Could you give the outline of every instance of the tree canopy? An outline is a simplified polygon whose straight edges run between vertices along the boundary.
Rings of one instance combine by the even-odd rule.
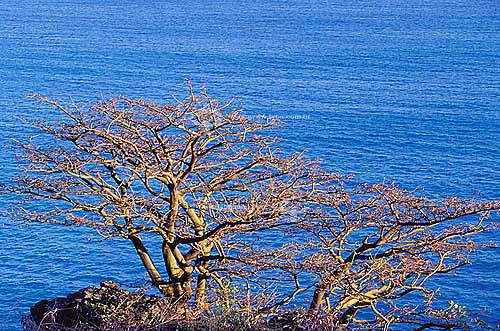
[[[281,123],[265,118],[256,119],[246,116],[236,101],[220,102],[209,96],[204,88],[196,94],[188,83],[189,93],[184,100],[162,105],[142,99],[135,100],[120,96],[88,105],[51,100],[35,94],[28,97],[57,109],[61,115],[57,122],[35,121],[29,122],[52,138],[54,145],[43,144],[34,137],[16,144],[23,173],[11,184],[3,184],[3,193],[19,194],[19,201],[9,213],[16,221],[90,227],[105,239],[114,237],[128,240],[135,249],[153,285],[179,307],[197,314],[216,314],[216,308],[254,316],[274,314],[300,296],[299,304],[309,297],[309,314],[327,314],[339,324],[354,328],[387,329],[392,325],[410,324],[418,329],[460,327],[461,317],[455,308],[435,310],[430,306],[437,290],[426,287],[429,279],[467,265],[471,251],[492,245],[473,241],[473,235],[498,227],[489,220],[490,212],[500,209],[500,201],[455,198],[433,199],[425,197],[422,191],[407,191],[392,183],[356,184],[351,176],[324,171],[317,160],[310,159],[301,152],[288,156],[279,149],[279,140],[271,135]],[[146,247],[144,235],[161,237],[162,247]],[[148,249],[161,249],[163,262],[154,261]]]

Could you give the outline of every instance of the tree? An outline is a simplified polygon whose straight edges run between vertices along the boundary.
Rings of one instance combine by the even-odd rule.
[[[351,185],[351,177],[322,170],[318,162],[300,154],[285,156],[277,147],[277,139],[260,135],[276,128],[280,123],[267,119],[253,120],[245,116],[234,101],[220,103],[205,92],[194,93],[189,83],[189,95],[185,100],[163,105],[119,96],[87,106],[82,104],[53,101],[34,94],[28,97],[56,108],[62,115],[59,122],[29,122],[54,140],[52,148],[34,138],[17,144],[24,173],[11,185],[3,185],[3,192],[19,194],[23,197],[10,213],[17,221],[91,227],[104,238],[118,237],[131,241],[153,285],[180,307],[199,313],[212,311],[208,303],[215,295],[224,307],[248,313],[269,314],[286,304],[300,293],[311,293],[310,313],[327,312],[342,324],[356,325],[356,315],[365,310],[364,318],[370,327],[386,327],[399,321],[423,325],[431,318],[445,320],[450,314],[438,316],[428,308],[434,293],[423,286],[426,281],[437,274],[449,272],[466,264],[472,249],[485,247],[467,238],[474,234],[494,228],[495,224],[488,223],[489,212],[500,208],[500,201],[481,201],[452,198],[436,201],[400,189],[394,184]],[[160,237],[165,275],[154,263],[142,237],[151,235]],[[413,292],[421,292],[427,300],[422,304],[400,306],[399,299]],[[477,222],[460,225],[455,219],[478,214]],[[257,239],[277,237],[271,246]],[[231,302],[231,295],[245,299]],[[230,286],[238,286],[238,290],[231,292]]]

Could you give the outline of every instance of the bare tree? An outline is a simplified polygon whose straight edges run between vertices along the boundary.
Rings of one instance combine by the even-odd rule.
[[[39,121],[30,123],[54,138],[54,148],[33,140],[18,146],[23,152],[24,175],[18,179],[15,185],[5,189],[25,196],[14,216],[20,221],[72,225],[84,225],[94,229],[105,238],[120,237],[130,240],[155,286],[165,295],[181,301],[190,300],[192,293],[191,279],[196,275],[196,304],[203,302],[207,278],[218,278],[210,267],[218,261],[231,258],[226,254],[230,244],[222,240],[228,233],[235,234],[246,231],[259,231],[280,226],[284,216],[295,207],[294,190],[305,184],[299,180],[307,174],[310,161],[300,154],[284,158],[273,145],[274,139],[257,136],[256,131],[275,128],[278,123],[271,121],[260,123],[242,116],[233,101],[222,104],[211,98],[203,91],[197,96],[190,90],[189,98],[175,105],[158,105],[141,100],[135,101],[121,96],[86,107],[75,103],[67,104],[49,100],[36,95],[29,97],[56,107],[65,117],[59,122],[51,124]],[[164,280],[140,237],[145,231],[163,237],[162,253],[168,280]],[[49,209],[24,208],[34,200],[55,201]]]
[[[243,264],[238,265],[240,269],[264,282],[275,280],[282,289],[286,288],[272,306],[260,308],[261,313],[284,304],[300,293],[311,293],[309,314],[326,313],[340,324],[363,329],[388,330],[391,325],[415,326],[417,331],[429,328],[440,330],[467,329],[476,320],[481,325],[478,313],[470,313],[454,302],[449,307],[433,308],[432,304],[438,290],[428,286],[428,280],[440,274],[448,274],[470,263],[469,256],[476,249],[496,247],[493,242],[479,243],[474,241],[474,235],[485,231],[498,230],[498,224],[489,222],[491,212],[500,209],[500,202],[453,198],[438,200],[424,197],[421,191],[410,192],[399,188],[396,184],[347,185],[344,177],[330,177],[316,172],[310,181],[311,187],[297,196],[302,203],[300,211],[290,216],[295,220],[288,230],[288,242],[276,249],[248,246]],[[279,278],[274,274],[266,277],[267,270],[279,271]],[[228,269],[238,264],[228,261]],[[459,223],[459,218],[464,218],[469,222]],[[291,283],[283,288],[283,283]]]
[[[29,98],[55,107],[62,114],[60,122],[30,122],[54,140],[51,148],[35,137],[17,144],[24,173],[11,185],[3,185],[3,192],[20,194],[23,198],[10,214],[18,221],[89,226],[104,238],[119,237],[131,242],[151,280],[161,293],[183,307],[191,307],[193,311],[211,311],[206,299],[217,294],[225,306],[235,305],[245,312],[269,313],[289,302],[300,293],[311,294],[310,314],[325,310],[343,324],[388,328],[391,324],[405,321],[418,324],[435,292],[425,287],[426,280],[438,274],[450,272],[466,264],[470,251],[483,246],[466,238],[496,226],[486,222],[490,211],[500,209],[500,202],[449,199],[439,202],[385,184],[349,186],[350,178],[339,173],[328,173],[302,154],[286,156],[277,148],[277,139],[259,135],[277,127],[280,123],[269,120],[256,121],[244,116],[235,101],[221,103],[209,96],[205,90],[195,94],[189,84],[189,97],[172,105],[160,105],[144,100],[132,100],[122,96],[90,105],[53,101],[34,94]],[[157,268],[142,238],[149,234],[161,237],[164,269]],[[425,304],[399,305],[399,299],[413,292],[423,293]],[[459,225],[455,219],[478,214],[478,222]],[[245,300],[230,301],[228,287],[231,283],[240,286],[234,295]],[[357,321],[354,317],[364,310],[371,312],[371,319]],[[257,239],[276,237],[272,247]]]
[[[381,183],[374,185],[359,185],[348,192],[340,185],[333,186],[311,198],[311,202],[321,207],[310,213],[309,222],[299,225],[311,238],[311,245],[317,248],[317,252],[309,256],[308,267],[318,280],[310,307],[310,312],[315,312],[325,302],[329,311],[333,311],[341,323],[357,322],[372,327],[377,326],[386,329],[392,324],[405,322],[422,326],[430,320],[435,320],[434,326],[456,327],[456,322],[449,319],[450,315],[442,310],[438,313],[432,310],[430,305],[437,292],[427,287],[427,281],[435,275],[449,273],[469,263],[469,255],[473,250],[493,245],[475,243],[470,237],[475,234],[496,228],[496,224],[486,222],[492,210],[498,210],[500,203],[496,201],[482,201],[448,198],[441,201],[432,200],[401,189],[394,184],[388,185]],[[476,221],[461,225],[456,219],[477,214]],[[416,302],[407,301],[410,293],[419,293],[423,299]],[[356,319],[356,315],[364,309],[363,318]],[[406,300],[400,303],[403,296]],[[371,316],[365,310],[371,311]]]

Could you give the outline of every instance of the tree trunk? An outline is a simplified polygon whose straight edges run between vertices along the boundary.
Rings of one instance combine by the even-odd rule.
[[[144,266],[147,271],[150,278],[154,286],[157,287],[160,292],[164,295],[166,294],[166,289],[163,283],[163,280],[152,260],[140,237],[137,235],[133,235],[129,237],[132,242]]]
[[[203,275],[198,275],[197,280],[197,284],[195,298],[195,309],[198,311],[203,311],[205,310],[206,298],[205,291],[206,293],[206,283],[207,279],[208,278]]]
[[[317,287],[314,292],[314,293],[309,310],[309,313],[315,314],[317,313],[320,306],[323,302],[323,298],[326,292],[326,290],[319,287]]]
[[[167,240],[164,240],[162,246],[163,256],[165,264],[166,269],[169,276],[168,286],[169,288],[167,296],[171,297],[173,301],[177,303],[189,301],[192,295],[191,280],[191,272],[188,272],[179,267],[178,263]]]
[[[210,278],[210,274],[207,270],[208,262],[204,261],[198,268],[199,270],[199,274],[197,278],[197,284],[195,298],[195,306],[197,310],[202,311],[206,309],[205,307],[206,301],[206,287],[207,279]]]

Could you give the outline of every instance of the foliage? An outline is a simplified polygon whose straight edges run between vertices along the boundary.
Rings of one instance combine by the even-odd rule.
[[[63,114],[57,123],[38,121],[30,123],[54,139],[53,148],[35,138],[17,144],[24,173],[13,185],[3,185],[3,192],[19,194],[22,199],[9,214],[19,222],[35,222],[92,228],[105,239],[115,237],[130,241],[155,287],[181,310],[187,310],[196,315],[215,315],[227,311],[253,318],[272,315],[299,295],[310,295],[309,314],[326,313],[345,326],[372,329],[388,329],[390,325],[404,323],[421,327],[437,316],[430,309],[436,291],[426,287],[428,279],[444,273],[449,273],[469,263],[469,255],[474,250],[492,245],[473,242],[472,235],[498,227],[489,221],[490,212],[500,209],[500,201],[448,198],[439,200],[426,198],[421,191],[406,191],[391,183],[353,184],[350,176],[324,171],[316,160],[311,160],[302,154],[284,155],[279,149],[277,139],[260,135],[276,128],[280,123],[270,120],[259,122],[246,117],[234,101],[222,103],[210,97],[205,90],[195,94],[189,84],[189,95],[185,100],[163,105],[120,96],[91,105],[54,101],[35,95],[29,97],[54,107]],[[159,236],[163,243],[161,248],[165,273],[154,263],[143,240],[145,234]],[[441,327],[460,326],[456,315],[449,314],[450,321],[441,316]],[[420,299],[406,302],[400,299],[411,295]],[[468,223],[458,222],[464,216]]]

